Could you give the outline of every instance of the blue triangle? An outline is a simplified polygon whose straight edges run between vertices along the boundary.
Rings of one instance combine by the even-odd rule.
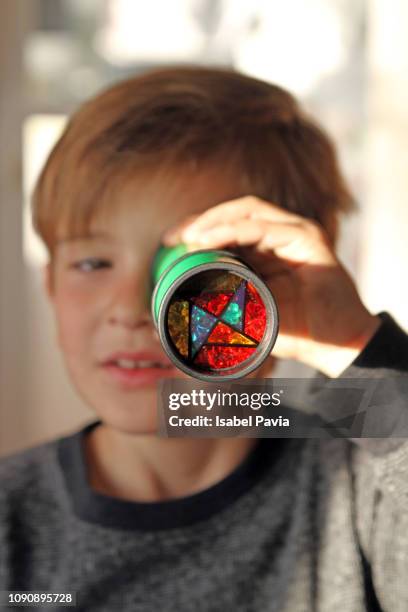
[[[191,337],[191,349],[192,354],[191,357],[194,357],[197,352],[205,342],[214,325],[217,320],[215,316],[194,305],[193,305],[191,313],[190,333]]]
[[[246,285],[246,281],[243,281],[240,285],[231,299],[228,305],[220,318],[224,322],[232,326],[241,332],[243,328],[244,315],[245,297]]]

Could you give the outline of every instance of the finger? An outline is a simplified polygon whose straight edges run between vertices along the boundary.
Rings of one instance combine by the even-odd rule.
[[[252,246],[256,245],[259,251],[264,253],[277,247],[284,246],[300,236],[301,230],[295,226],[282,224],[261,223],[257,221],[246,220],[228,224],[218,223],[214,228],[206,228],[194,234],[194,239],[195,243],[210,248],[230,245],[247,246]],[[188,243],[189,233],[187,229],[181,233],[181,239]]]
[[[279,257],[296,264],[308,262],[322,265],[333,264],[335,257],[316,225],[301,225],[293,223],[275,223],[250,220],[240,221],[234,223],[220,224],[213,228],[203,230],[195,235],[195,243],[205,248],[220,248],[230,246],[254,246],[259,253],[272,253]],[[188,233],[186,229],[181,238],[188,243]]]
[[[298,264],[305,263],[317,265],[335,265],[336,258],[329,245],[323,233],[316,224],[306,224],[302,225],[294,224],[283,224],[268,223],[263,238],[257,245],[257,249],[262,252],[266,252],[273,251],[276,256],[294,264]]]
[[[161,239],[162,243],[166,246],[174,246],[182,242],[182,234],[185,228],[192,224],[197,219],[199,215],[195,214],[187,217],[180,223],[166,230],[162,235]]]
[[[291,223],[300,223],[302,218],[281,208],[276,205],[252,196],[248,196],[240,198],[220,204],[209,209],[195,219],[186,230],[186,239],[194,241],[198,232],[212,227],[220,223],[227,223],[236,221],[238,219],[263,219],[271,221]]]
[[[200,244],[207,248],[212,248],[230,245],[254,245],[262,239],[263,235],[263,229],[260,223],[248,220],[247,222],[239,221],[227,224],[219,223],[214,227],[198,231],[194,235],[194,244]],[[190,244],[190,235],[187,229],[180,234],[183,241]]]

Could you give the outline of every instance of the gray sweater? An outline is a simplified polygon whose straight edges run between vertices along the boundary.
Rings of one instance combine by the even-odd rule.
[[[363,611],[406,612],[408,608],[408,445],[404,440],[288,439],[263,439],[237,469],[216,485],[190,497],[157,503],[135,503],[107,497],[93,491],[88,485],[83,450],[83,439],[94,424],[77,433],[5,459],[0,464],[0,590],[77,591],[77,610],[102,611],[190,612],[194,611],[355,612]],[[408,376],[408,338],[390,317],[382,313],[383,323],[367,347],[342,376]]]

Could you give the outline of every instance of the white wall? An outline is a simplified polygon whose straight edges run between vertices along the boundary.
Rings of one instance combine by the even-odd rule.
[[[367,73],[368,77],[368,136],[366,146],[366,198],[363,214],[362,232],[360,242],[365,247],[361,251],[361,286],[366,302],[376,311],[384,309],[389,310],[407,330],[408,328],[408,148],[408,4],[405,0],[395,0],[390,3],[385,0],[370,0]]]
[[[21,245],[22,239],[21,146],[20,129],[23,112],[22,63],[21,42],[23,38],[25,26],[24,11],[20,1],[6,0],[0,3],[0,21],[2,28],[0,39],[0,81],[1,85],[0,108],[0,293],[1,300],[0,317],[0,450],[4,452],[15,447],[26,439],[27,427],[25,416],[25,396],[27,388],[27,363],[26,302],[27,298]]]

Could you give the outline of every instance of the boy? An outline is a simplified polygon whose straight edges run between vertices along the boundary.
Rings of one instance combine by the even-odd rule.
[[[236,610],[317,611],[407,610],[408,590],[404,577],[408,567],[406,467],[408,463],[407,444],[356,444],[345,440],[164,439],[156,437],[156,383],[160,378],[184,376],[173,368],[161,348],[150,315],[150,265],[157,246],[185,241],[195,246],[237,248],[272,288],[281,316],[280,334],[268,367],[277,356],[299,359],[329,376],[407,376],[408,339],[388,314],[371,315],[362,303],[354,285],[334,254],[339,214],[351,208],[351,199],[338,169],[333,148],[324,133],[304,116],[293,98],[283,89],[227,71],[198,68],[160,70],[119,84],[84,105],[73,118],[42,171],[34,198],[34,223],[50,252],[46,287],[56,315],[59,343],[73,384],[100,419],[82,431],[5,460],[1,465],[0,590],[76,591],[78,610]]]

